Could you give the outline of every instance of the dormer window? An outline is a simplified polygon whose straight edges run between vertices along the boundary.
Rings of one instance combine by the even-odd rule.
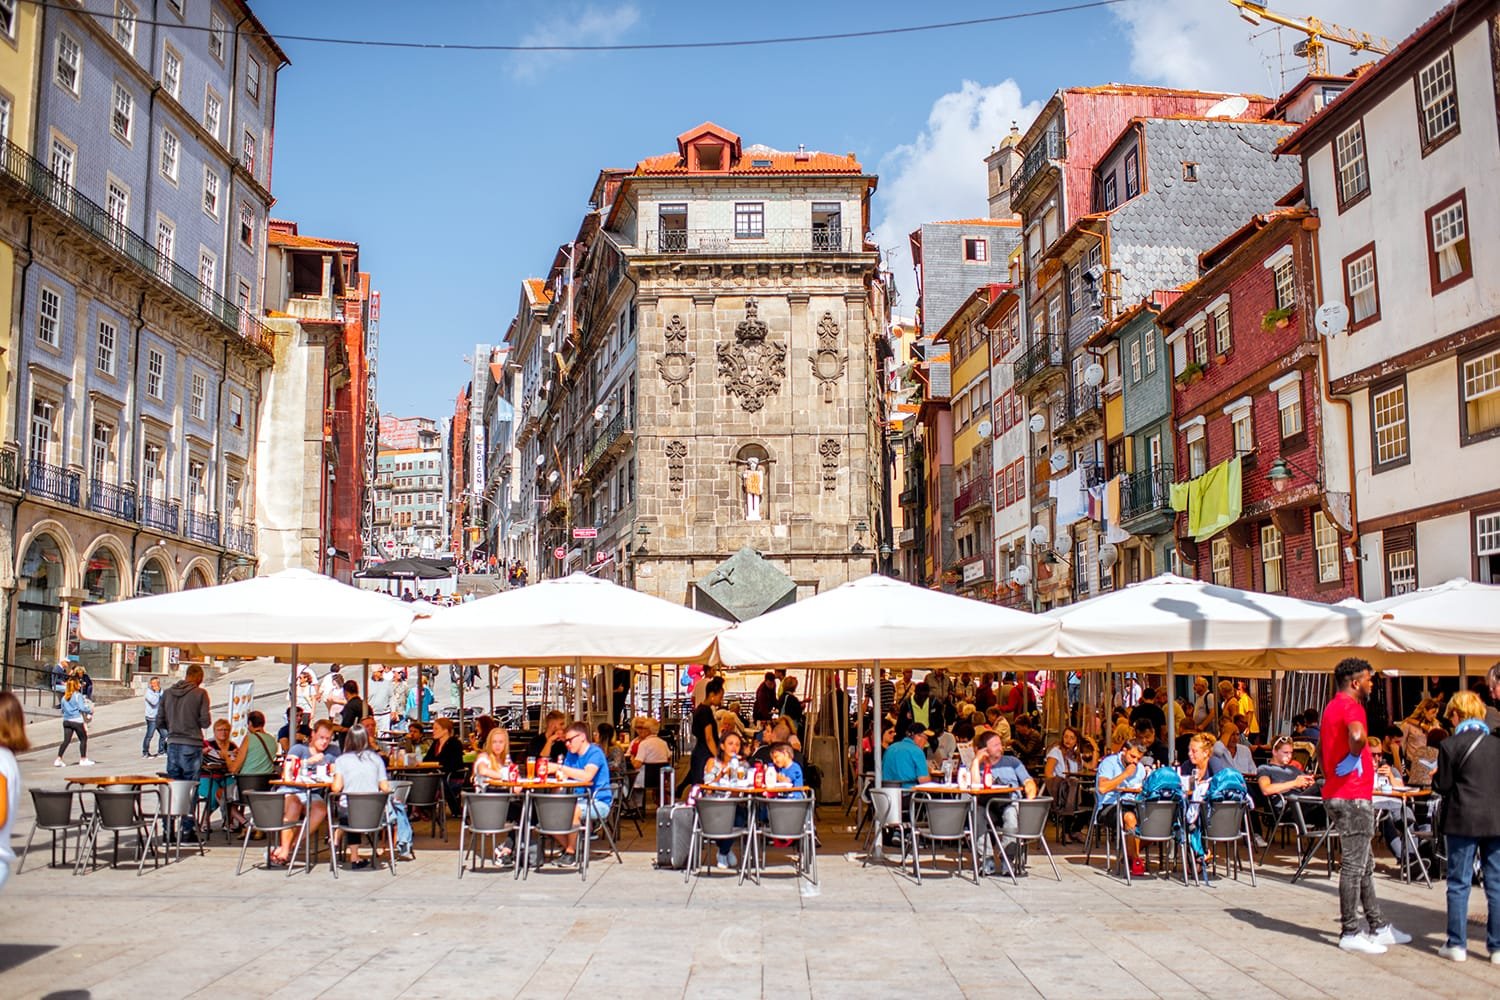
[[[702,171],[719,171],[724,169],[723,157],[724,149],[722,145],[704,143],[694,147],[698,169]]]

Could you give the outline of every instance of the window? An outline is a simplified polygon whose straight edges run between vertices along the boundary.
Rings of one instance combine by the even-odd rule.
[[[1379,299],[1375,249],[1372,242],[1346,259],[1344,263],[1345,285],[1345,294],[1351,318],[1351,331],[1379,320]]]
[[[1278,593],[1284,591],[1282,536],[1276,525],[1269,524],[1261,527],[1261,558],[1263,570],[1263,589],[1269,593]]]
[[[1132,384],[1139,382],[1142,376],[1141,339],[1133,339],[1130,345],[1129,352],[1129,364]]]
[[[1117,185],[1115,175],[1111,173],[1104,179],[1102,197],[1104,210],[1111,210],[1116,207],[1118,199],[1117,194]]]
[[[55,348],[59,346],[61,322],[61,297],[55,290],[43,286],[39,293],[37,334],[38,340],[47,345]]]
[[[19,0],[0,0],[0,35],[14,40],[16,33],[16,25],[17,15],[16,10]]]
[[[1201,435],[1188,441],[1189,478],[1196,478],[1206,473],[1207,469],[1207,446],[1206,439]]]
[[[150,349],[148,355],[146,391],[150,397],[159,400],[163,399],[163,385],[164,355],[160,350]]]
[[[1191,349],[1191,360],[1203,367],[1207,366],[1209,359],[1208,336],[1207,324],[1205,322],[1197,325],[1190,331]]]
[[[115,136],[128,144],[132,138],[133,115],[133,98],[129,91],[117,81],[114,86],[111,120],[111,131]]]
[[[33,402],[28,454],[31,461],[47,464],[52,464],[52,453],[53,425],[56,409],[54,403],[46,399],[36,398]]]
[[[54,135],[51,146],[49,167],[56,180],[57,189],[54,193],[54,200],[60,201],[65,199],[73,185],[76,157],[73,147]]]
[[[161,174],[175,184],[178,178],[179,166],[180,143],[176,133],[164,128],[162,132],[159,167]]]
[[[111,482],[110,471],[114,430],[113,425],[97,420],[92,429],[90,474],[96,480],[103,482]]]
[[[12,105],[10,99],[3,94],[0,94],[0,140],[9,139],[9,132],[12,114]],[[6,0],[0,0],[0,16],[3,16],[3,5]]]
[[[969,262],[981,263],[988,261],[987,240],[983,238],[970,238],[966,237],[963,241],[964,261]]]
[[[205,95],[204,116],[204,126],[216,140],[220,139],[220,132],[222,113],[222,99],[211,90],[207,90]]]
[[[106,203],[106,210],[111,241],[118,245],[123,243],[125,234],[128,229],[129,192],[120,184],[112,179],[107,182]]]
[[[220,179],[210,166],[205,165],[203,191],[203,211],[214,219],[219,219],[220,203]]]
[[[131,5],[121,0],[116,0],[113,33],[116,40],[127,52],[134,53],[137,12]]]
[[[257,145],[255,137],[251,130],[246,130],[243,135],[242,154],[242,163],[245,169],[253,176],[255,175],[256,153]]]
[[[151,497],[156,494],[163,474],[163,448],[160,444],[148,442],[143,448],[143,466],[142,470],[143,492],[146,497]]]
[[[1154,329],[1149,329],[1141,336],[1145,365],[1146,374],[1154,374],[1157,367],[1156,335]]]
[[[1229,353],[1232,347],[1231,327],[1229,313],[1229,306],[1225,304],[1216,309],[1210,317],[1214,327],[1214,350],[1217,355],[1224,355]]]
[[[1318,579],[1319,584],[1336,583],[1341,580],[1340,554],[1340,539],[1338,531],[1322,510],[1316,510],[1313,515],[1313,531]]]
[[[247,61],[245,83],[246,92],[252,101],[258,103],[260,92],[262,67],[260,62],[253,56],[248,56]]]
[[[1474,515],[1474,543],[1477,566],[1474,578],[1477,582],[1489,584],[1500,582],[1500,511]]]
[[[63,32],[58,37],[56,62],[54,75],[56,83],[75,96],[79,95],[81,71],[81,51],[77,41]]]
[[[1462,440],[1465,444],[1490,437],[1500,431],[1500,350],[1492,350],[1487,353],[1460,361],[1462,404]]]
[[[240,394],[231,390],[228,397],[229,401],[229,426],[236,430],[242,430],[244,425],[243,415],[244,411],[244,402]]]
[[[224,513],[238,523],[241,519],[243,514],[241,506],[241,489],[242,481],[240,476],[233,473],[226,475],[224,491]]]
[[[240,207],[239,240],[246,247],[252,247],[255,224],[255,216],[248,202],[242,202]]]
[[[1451,49],[1420,71],[1416,78],[1417,93],[1424,150],[1424,154],[1442,140],[1458,132],[1459,120],[1452,53]]]
[[[1292,258],[1288,256],[1276,264],[1273,270],[1273,274],[1276,308],[1281,309],[1291,309],[1295,307],[1294,268]]]
[[[212,12],[210,19],[209,42],[209,51],[214,58],[221,63],[224,61],[226,34],[226,24],[217,12]]]
[[[182,71],[182,63],[181,56],[169,45],[165,45],[163,50],[162,81],[165,90],[175,99],[180,99]]]
[[[1409,454],[1405,386],[1404,381],[1371,393],[1372,419],[1375,459],[1374,466],[1376,471],[1406,462]]]
[[[170,275],[174,257],[175,229],[172,223],[164,218],[158,218],[155,246],[159,256],[158,263],[159,274],[165,277]]]
[[[101,319],[98,324],[97,331],[96,354],[96,367],[98,371],[111,376],[115,375],[115,367],[117,332],[116,326],[107,320]]]
[[[1427,227],[1429,246],[1429,266],[1432,290],[1435,294],[1463,281],[1472,275],[1472,263],[1466,221],[1466,193],[1462,191],[1427,212]]]
[[[1211,543],[1211,569],[1213,582],[1217,585],[1227,587],[1233,586],[1233,581],[1230,543],[1227,537],[1221,536],[1213,539]]]
[[[736,203],[734,208],[735,228],[735,235],[736,239],[752,238],[759,239],[765,237],[764,214],[764,203],[756,202],[754,203]]]
[[[1338,135],[1335,140],[1335,160],[1338,197],[1341,210],[1369,192],[1369,182],[1362,122],[1358,122]]]
[[[1162,436],[1159,432],[1151,435],[1147,439],[1147,454],[1148,470],[1157,470],[1163,468],[1163,460]]]
[[[1294,375],[1292,382],[1277,389],[1280,437],[1284,440],[1302,433],[1304,428],[1301,392],[1301,380],[1299,375]]]
[[[213,254],[201,248],[197,274],[200,285],[200,301],[207,309],[212,307],[212,297],[217,288],[217,261]]]
[[[1254,440],[1252,414],[1252,408],[1246,407],[1234,412],[1231,416],[1232,433],[1235,452],[1241,456],[1254,451]]]
[[[1137,150],[1132,149],[1126,152],[1124,163],[1125,182],[1126,196],[1127,200],[1139,194],[1140,190],[1139,159]]]
[[[207,389],[205,376],[200,373],[193,373],[191,380],[190,398],[191,402],[191,414],[197,419],[202,420],[206,418]]]
[[[1184,182],[1196,182],[1198,179],[1198,163],[1193,161],[1182,161],[1182,174]]]
[[[205,463],[200,459],[190,459],[188,463],[187,476],[187,504],[190,510],[197,508],[204,497],[204,483]]]

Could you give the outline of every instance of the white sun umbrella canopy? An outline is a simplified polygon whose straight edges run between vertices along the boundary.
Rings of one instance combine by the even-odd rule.
[[[398,649],[404,657],[431,662],[470,663],[504,662],[516,666],[576,664],[713,662],[714,638],[729,625],[727,621],[581,573],[548,580],[444,609],[416,622]]]
[[[1442,584],[1373,602],[1364,606],[1380,615],[1380,647],[1394,652],[1448,656],[1500,657],[1500,586],[1476,583],[1466,579],[1454,579]]]

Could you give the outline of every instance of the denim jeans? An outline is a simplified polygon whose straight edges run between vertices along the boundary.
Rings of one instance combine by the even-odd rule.
[[[167,747],[166,738],[167,734],[165,730],[157,726],[155,717],[147,717],[145,721],[146,729],[142,744],[142,755],[150,753],[149,748],[154,734],[156,737],[158,746],[157,755],[165,754]]]
[[[389,801],[387,820],[394,821],[396,828],[396,842],[399,847],[409,848],[413,839],[413,832],[405,802]]]
[[[168,778],[194,781],[194,787],[191,794],[191,807],[188,814],[181,819],[181,830],[184,836],[193,833],[194,827],[193,815],[197,805],[197,784],[200,774],[203,752],[202,744],[195,746],[169,744],[167,748],[167,762],[166,771]],[[168,834],[171,833],[169,820]]]
[[[1373,883],[1374,865],[1372,847],[1375,825],[1373,802],[1368,799],[1327,799],[1326,806],[1334,830],[1339,836],[1342,859],[1339,878],[1339,890],[1342,932],[1345,936],[1355,934],[1367,929],[1372,932],[1385,924]],[[1359,921],[1361,908],[1368,928],[1362,928]]]
[[[1447,884],[1447,946],[1467,948],[1467,925],[1468,907],[1475,857],[1479,856],[1488,911],[1486,933],[1487,946],[1490,953],[1500,952],[1500,837],[1477,838],[1448,834],[1446,838],[1448,857]]]

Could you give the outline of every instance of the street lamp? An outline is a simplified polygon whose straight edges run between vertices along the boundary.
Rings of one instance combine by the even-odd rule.
[[[642,524],[638,526],[636,534],[639,540],[636,550],[636,554],[646,554],[648,541],[651,531],[647,525]]]
[[[1289,461],[1283,457],[1278,457],[1267,474],[1267,478],[1276,494],[1283,494],[1291,484],[1294,477],[1293,472],[1299,473],[1305,477],[1312,478],[1318,481],[1318,476]]]

